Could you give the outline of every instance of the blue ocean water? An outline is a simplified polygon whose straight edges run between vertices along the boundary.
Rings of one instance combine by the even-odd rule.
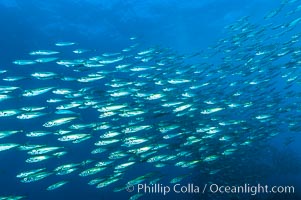
[[[102,53],[119,52],[132,44],[129,38],[137,36],[141,50],[154,46],[161,48],[168,48],[180,55],[189,55],[200,52],[210,52],[209,46],[215,48],[217,53],[221,55],[220,46],[216,45],[220,41],[229,36],[235,35],[235,31],[224,28],[247,16],[251,23],[256,24],[254,28],[259,30],[269,24],[276,25],[289,23],[297,18],[298,14],[288,16],[284,14],[270,21],[263,21],[264,17],[271,11],[277,9],[283,5],[280,0],[255,0],[251,1],[243,0],[193,0],[189,1],[171,0],[147,0],[143,1],[133,0],[64,0],[60,1],[16,0],[0,0],[0,25],[1,29],[0,46],[0,64],[1,70],[7,70],[7,76],[25,76],[32,72],[41,71],[40,65],[17,66],[11,63],[15,60],[29,59],[28,52],[42,49],[59,50],[54,44],[60,41],[71,41],[76,43],[78,47]],[[204,165],[190,169],[172,167],[177,161],[168,162],[168,167],[156,168],[143,162],[136,165],[123,176],[123,181],[100,189],[94,187],[87,184],[91,179],[79,176],[78,173],[71,173],[64,179],[58,176],[51,176],[39,181],[30,183],[22,183],[15,175],[21,172],[32,169],[31,164],[24,162],[28,157],[24,151],[11,150],[0,152],[0,196],[21,195],[30,200],[43,199],[85,199],[89,200],[108,199],[128,199],[134,194],[125,191],[113,192],[114,187],[124,186],[126,182],[149,172],[159,172],[164,177],[157,184],[170,185],[169,180],[180,175],[190,175],[181,181],[181,185],[187,185],[191,183],[200,186],[207,184],[241,185],[245,183],[252,185],[294,185],[296,194],[259,194],[255,195],[195,193],[146,194],[140,199],[299,199],[301,179],[300,172],[301,165],[300,150],[300,121],[298,99],[300,92],[300,84],[293,85],[293,93],[286,92],[281,79],[273,80],[275,90],[280,90],[278,98],[271,100],[273,106],[278,104],[276,113],[287,113],[280,117],[274,116],[277,126],[273,123],[259,129],[260,124],[249,123],[250,132],[255,129],[257,134],[266,134],[265,130],[272,130],[271,125],[277,127],[278,135],[258,140],[247,149],[239,150],[230,158],[221,162]],[[69,152],[67,156],[60,158],[56,161],[48,160],[35,164],[35,168],[42,168],[53,169],[59,165],[83,161],[87,159],[102,160],[102,156],[91,156],[90,152],[94,149],[94,139],[77,144],[67,143],[55,143],[64,146],[64,150]],[[53,86],[59,88],[70,87],[77,91],[85,85],[71,82],[56,82],[52,80],[39,81],[34,79],[26,86],[27,82],[1,82],[1,85],[7,85],[25,88]],[[52,107],[45,104],[45,100],[51,98],[50,94],[46,94],[40,98],[25,99],[21,97],[17,97],[11,100],[0,102],[0,110],[19,108],[25,105],[46,106],[50,113]],[[19,130],[34,131],[40,122],[38,118],[33,120],[0,119],[1,131],[14,129]],[[37,144],[54,145],[51,141],[56,140],[57,136],[52,135],[46,138],[29,139],[24,135],[15,135],[2,139],[1,143],[12,142],[20,144]],[[71,71],[67,68],[56,68],[53,63],[46,63],[42,71],[49,71],[53,70],[60,75],[77,76],[78,73]],[[82,109],[80,123],[91,123],[98,119],[98,113]],[[48,186],[61,180],[69,180],[68,184],[56,190],[50,191],[45,190]],[[264,41],[268,44],[285,44],[290,37],[276,38]],[[282,13],[288,13],[299,5],[301,1],[288,0],[286,10]],[[279,70],[285,74],[291,75],[289,69],[280,67],[289,57],[279,61]],[[67,47],[68,52],[61,52],[60,57],[75,59],[71,53],[72,48]],[[208,153],[223,147],[213,143],[209,143]],[[300,34],[301,27],[298,23],[290,35]],[[285,102],[286,95],[297,96],[294,102]],[[290,131],[286,124],[295,123],[297,127],[295,131]],[[193,103],[197,103],[207,99],[200,94]],[[188,149],[194,152],[202,146],[190,145]],[[231,119],[235,113],[230,113],[222,118],[224,120]],[[147,119],[151,125],[158,123],[158,119]],[[112,152],[118,150],[119,146],[113,146],[107,149]],[[207,174],[212,170],[222,170],[215,175]],[[197,62],[199,58],[194,58],[186,62]],[[264,34],[274,36],[272,32],[265,31]],[[189,122],[185,121],[182,126],[190,126]],[[268,49],[277,53],[277,49],[272,47]],[[100,177],[106,177],[112,175],[103,173]],[[296,107],[292,106],[291,111],[290,103],[297,103]],[[44,122],[52,118],[40,118]],[[263,99],[266,94],[259,93]],[[294,50],[301,49],[299,44]],[[294,68],[291,73],[299,72]],[[105,81],[96,84],[104,85]],[[173,122],[173,118],[165,119]],[[299,59],[291,61],[297,63]],[[252,97],[245,98],[252,101]],[[288,123],[285,118],[291,119]],[[258,78],[251,76],[252,80]],[[159,134],[155,132],[149,134]]]

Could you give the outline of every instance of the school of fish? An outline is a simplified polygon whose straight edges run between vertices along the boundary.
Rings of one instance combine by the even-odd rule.
[[[28,168],[15,173],[18,180],[23,183],[47,181],[47,177],[58,176],[60,181],[50,183],[46,190],[61,189],[70,182],[68,178],[69,174],[76,174],[86,180],[88,184],[99,189],[110,187],[116,192],[124,190],[127,184],[150,183],[154,184],[164,179],[171,183],[177,183],[192,175],[192,170],[202,170],[204,174],[212,175],[223,172],[221,165],[231,158],[252,150],[260,142],[264,142],[283,132],[299,132],[301,128],[300,124],[301,110],[300,106],[301,62],[300,21],[301,5],[295,5],[300,1],[284,0],[280,7],[268,13],[260,23],[252,23],[251,17],[245,17],[226,27],[226,36],[214,45],[199,53],[188,55],[180,55],[170,49],[159,47],[144,48],[135,37],[129,39],[130,45],[119,52],[111,53],[101,53],[96,50],[81,48],[81,44],[74,42],[58,42],[53,45],[53,49],[38,49],[24,54],[23,58],[12,61],[12,69],[0,70],[0,120],[2,125],[0,133],[0,154],[9,151],[27,155],[25,161]],[[184,168],[187,173],[172,177],[157,171],[166,167]],[[152,168],[148,173],[140,174],[139,168],[144,166]],[[85,156],[84,160],[69,160],[82,152]],[[26,196],[7,196],[0,199],[22,199]],[[141,198],[142,194],[130,196],[131,200]],[[56,167],[49,168],[47,162],[57,163]],[[36,163],[47,163],[43,167],[36,167]],[[275,23],[277,17],[282,19],[283,23]],[[19,138],[25,138],[27,142],[19,143]],[[292,4],[296,10],[287,9]],[[18,76],[18,69],[23,73]],[[64,162],[66,156],[68,161]]]

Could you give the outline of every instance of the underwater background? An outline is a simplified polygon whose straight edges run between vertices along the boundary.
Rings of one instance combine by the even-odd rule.
[[[0,132],[10,130],[22,130],[21,132],[1,138],[1,144],[12,143],[19,145],[11,149],[0,152],[0,196],[4,199],[85,199],[89,200],[108,199],[129,199],[138,192],[116,191],[115,188],[126,187],[128,182],[140,176],[146,175],[140,183],[148,183],[153,180],[158,179],[156,183],[172,187],[171,179],[178,177],[181,185],[193,184],[202,187],[206,184],[232,185],[257,184],[276,186],[295,186],[294,194],[256,194],[184,193],[154,194],[146,193],[138,199],[300,199],[301,177],[300,137],[301,125],[300,90],[301,44],[299,40],[301,33],[301,0],[192,0],[188,1],[174,0],[43,0],[0,0],[0,70],[6,71],[1,74],[0,86],[14,86],[19,88],[15,91],[0,89],[3,97],[8,93],[9,99],[0,100],[0,112],[10,109],[17,110],[26,106],[46,107],[44,115],[27,121],[12,116],[0,118]],[[137,124],[150,126],[144,130],[147,145],[168,144],[159,150],[152,149],[154,155],[175,156],[164,162],[157,166],[149,161],[150,155],[142,159],[139,154],[129,155],[122,142],[126,141],[125,136],[118,135],[118,143],[104,147],[108,153],[104,155],[91,155],[99,136],[107,131],[95,131],[96,126],[75,132],[89,134],[87,140],[76,144],[57,141],[58,135],[52,134],[59,129],[50,129],[51,135],[35,138],[25,136],[29,131],[42,130],[43,124],[49,121],[67,116],[54,113],[58,105],[45,102],[54,94],[50,92],[28,98],[24,97],[26,89],[47,87],[74,89],[74,94],[82,88],[87,87],[91,101],[97,100],[97,108],[113,105],[109,103],[133,105],[144,111],[142,123],[139,118]],[[105,167],[113,168],[124,162],[133,162],[131,167],[121,170],[122,175],[115,182],[99,189],[87,183],[92,179],[110,177],[114,172],[105,170],[87,177],[82,177],[78,174],[98,162],[108,159],[109,152],[122,151],[128,156]],[[68,116],[77,116],[77,124],[84,124],[106,122],[119,132],[124,130],[132,119],[108,117],[99,118],[99,114],[89,107],[81,109],[72,108]],[[145,93],[162,94],[164,99],[154,103],[147,101],[153,96],[132,98],[136,92],[129,91],[129,97],[111,98],[107,85],[114,79],[131,82],[131,84],[144,83],[141,90]],[[68,154],[35,163],[24,162],[30,156],[18,147],[30,144],[37,144],[62,147]],[[91,57],[106,54],[110,54],[114,60],[106,60],[104,55],[99,62],[105,65],[105,73],[106,78],[88,83],[80,81],[79,74],[95,73],[82,68]],[[47,63],[21,64],[13,61],[21,61],[33,59],[28,53],[46,49],[60,52],[56,61]],[[150,78],[140,81],[137,69],[114,72],[114,62],[116,52],[121,52],[122,64],[155,67],[146,73]],[[43,167],[52,174],[41,180],[25,183],[16,177],[18,173]],[[76,166],[76,171],[64,176],[57,176],[53,170],[60,165],[85,162]],[[176,90],[165,95],[155,82],[160,80],[164,85],[166,80],[170,81],[162,89],[177,81],[189,82],[187,87],[174,83]],[[52,79],[34,80],[30,74],[41,71],[53,71],[61,77]],[[80,59],[85,59],[82,63],[60,64],[56,62],[78,58],[72,51],[77,48],[87,50],[87,54],[79,55]],[[166,132],[161,129],[175,125],[179,126],[166,133],[170,134],[185,133],[169,142],[157,136]],[[197,88],[191,97],[183,98],[182,92],[191,93],[189,89],[203,79],[214,86]],[[162,107],[161,103],[182,101],[192,109],[188,111],[182,107]],[[196,161],[189,167],[174,166],[181,160],[181,152],[188,161]],[[50,185],[64,180],[69,183],[51,191],[45,189]],[[215,129],[218,133],[218,139],[208,139],[202,135],[205,130],[209,136]],[[11,76],[26,77],[16,81],[5,81],[4,79]],[[264,53],[268,55],[252,63],[257,58],[249,56],[250,52],[259,56]],[[238,124],[228,126],[220,125],[236,119]],[[240,102],[235,100],[235,96],[228,95],[232,92],[243,97]],[[255,108],[242,106],[245,101],[253,103]],[[218,102],[215,110],[204,110],[213,108],[208,102]],[[62,48],[58,42],[75,42]],[[259,85],[253,90],[248,87],[257,80]],[[225,150],[235,147],[235,151],[226,156]],[[232,74],[243,74],[243,82]],[[63,81],[63,77],[73,77],[75,81]],[[221,142],[225,136],[232,137],[225,144]],[[200,130],[207,125],[212,125],[214,129]],[[68,130],[69,124],[64,124],[58,128]],[[196,140],[187,145],[182,145],[191,138]],[[169,65],[160,65],[161,61],[169,61]],[[132,51],[121,51],[129,47],[134,47]],[[220,123],[218,130],[214,124],[216,120]],[[244,27],[250,35],[244,36]],[[138,56],[151,61],[139,60]],[[67,102],[73,101],[68,98],[62,98]],[[107,76],[111,70],[115,74]],[[257,38],[252,41],[253,33]],[[155,54],[151,48],[157,49]],[[43,130],[48,130],[45,125]]]

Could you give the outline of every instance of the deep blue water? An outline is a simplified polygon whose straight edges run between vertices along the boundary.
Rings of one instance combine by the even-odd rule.
[[[9,76],[26,74],[27,67],[16,67],[12,64],[12,60],[28,58],[28,52],[39,49],[55,49],[54,43],[60,41],[75,41],[81,48],[94,49],[102,53],[117,52],[130,45],[129,38],[135,36],[139,39],[142,47],[156,46],[167,47],[181,55],[205,51],[207,47],[215,44],[221,39],[232,34],[223,28],[248,15],[251,21],[259,26],[266,23],[261,20],[268,12],[280,6],[281,0],[193,0],[189,1],[171,0],[98,0],[47,0],[43,1],[35,0],[0,0],[0,68],[8,70]],[[199,168],[189,171],[178,168],[161,168],[155,169],[163,174],[168,173],[170,178],[186,173],[194,174],[184,181],[183,185],[190,183],[201,185],[211,182],[222,183],[232,183],[239,180],[239,184],[252,180],[251,184],[259,183],[273,185],[295,185],[295,193],[300,193],[301,184],[300,167],[300,130],[291,134],[286,128],[279,124],[280,132],[276,137],[260,141],[249,149],[249,153],[238,154],[228,161],[232,169],[225,169],[222,174],[215,176],[213,180]],[[69,183],[61,188],[53,191],[45,191],[46,187],[55,182],[60,181],[60,177],[52,176],[43,180],[31,183],[21,183],[15,175],[25,169],[32,169],[23,161],[27,158],[24,152],[18,151],[5,151],[0,153],[0,196],[25,195],[30,200],[45,199],[85,199],[89,200],[112,199],[127,199],[131,196],[126,192],[115,193],[111,191],[121,183],[100,189],[87,185],[89,179],[80,177],[76,173],[68,175]],[[140,199],[240,199],[244,198],[255,199],[298,199],[298,195],[259,195],[253,196],[194,194],[185,194],[151,195],[147,194]],[[93,142],[88,141],[76,145],[76,154],[70,154],[56,162],[48,160],[35,166],[53,168],[61,164],[84,160],[90,156],[89,152],[93,149]],[[38,122],[39,118],[32,121],[0,121],[0,129],[18,129],[35,130],[35,126]],[[0,110],[22,106],[28,102],[37,106],[44,106],[40,99],[32,100],[15,99],[9,102],[0,102]],[[126,175],[123,179],[137,177],[136,172],[141,171],[147,172],[155,170],[149,166],[141,164],[140,166],[134,166],[130,173]],[[86,112],[81,120],[86,123],[93,122],[98,114]],[[29,141],[26,137],[11,136],[7,142],[15,141],[21,144]],[[62,84],[58,83],[55,87],[72,87],[78,90],[82,86],[66,82]],[[22,81],[15,84],[20,87],[31,87]],[[34,65],[29,69],[33,72],[40,70],[39,66]],[[70,143],[65,146],[66,150],[73,150],[74,145]],[[42,138],[34,141],[47,144],[48,140]],[[69,71],[63,68],[55,71],[62,74]],[[271,21],[276,24],[289,19],[279,17],[279,22]],[[222,168],[222,166],[208,165],[214,169]],[[300,33],[300,25],[293,31]],[[300,123],[300,117],[296,115],[296,123]],[[46,86],[49,82],[45,81],[40,87]],[[300,94],[300,88],[296,88],[296,94]],[[164,180],[160,183],[168,185],[168,181]],[[280,39],[274,43],[280,43],[285,42]],[[49,70],[53,64],[46,64]],[[56,136],[48,136],[49,141]],[[117,150],[118,146],[114,146],[112,150]],[[266,168],[266,164],[273,167]],[[247,177],[240,177],[243,173]],[[32,84],[41,84],[39,81]],[[295,114],[291,111],[290,116]],[[71,56],[66,53],[66,57]]]

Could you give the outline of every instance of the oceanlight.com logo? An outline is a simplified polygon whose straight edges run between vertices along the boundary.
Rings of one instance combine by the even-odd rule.
[[[220,194],[226,193],[231,194],[229,193],[236,194],[249,194],[255,196],[253,195],[261,194],[265,194],[274,193],[274,194],[278,193],[290,194],[294,194],[295,190],[294,186],[273,186],[269,187],[268,185],[263,185],[259,184],[255,185],[246,184],[239,186],[226,186],[214,184],[209,185],[209,189],[210,193],[222,193]]]
[[[275,186],[263,185],[259,184],[255,185],[246,184],[242,185],[227,186],[225,185],[211,184],[197,185],[192,183],[184,184],[165,185],[160,183],[154,184],[141,184],[133,185],[128,183],[126,187],[126,191],[131,193],[135,192],[139,194],[160,194],[165,196],[170,193],[185,194],[203,194],[207,193],[218,194],[249,194],[253,196],[260,194],[271,194],[269,193],[275,194],[279,193],[280,194],[294,194],[295,190],[294,186]]]

